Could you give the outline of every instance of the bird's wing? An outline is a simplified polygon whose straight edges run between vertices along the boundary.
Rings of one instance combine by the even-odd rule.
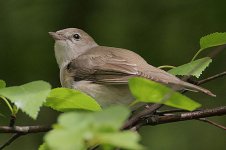
[[[168,73],[163,70],[159,69],[147,64],[145,60],[137,54],[127,50],[120,49],[114,48],[101,47],[89,51],[79,56],[68,64],[66,68],[68,73],[75,81],[86,80],[91,81],[96,83],[107,84],[127,84],[129,78],[136,76],[142,77],[171,86],[175,85],[181,87],[178,89],[184,88],[194,90],[201,91],[209,95],[214,96],[211,92],[205,89],[189,83],[185,82],[181,80],[175,76]]]
[[[178,78],[160,69],[154,67],[146,63],[146,61],[140,56],[134,52],[123,49],[114,48],[110,47],[103,47],[99,46],[99,47],[92,49],[80,56],[73,60],[68,64],[67,69],[70,75],[77,81],[82,80],[87,80],[92,81],[97,83],[108,84],[124,84],[128,83],[128,79],[135,76],[147,78],[160,83],[167,84],[170,82],[175,82],[180,81]]]
[[[119,56],[117,56],[110,52],[104,52],[100,54],[92,53],[87,53],[84,55],[82,55],[73,60],[68,64],[67,69],[70,75],[73,76],[74,80],[87,80],[92,81],[97,83],[108,84],[125,84],[128,82],[128,78],[133,77],[131,76],[136,76],[138,73],[137,65],[129,62],[125,59],[124,59]]]

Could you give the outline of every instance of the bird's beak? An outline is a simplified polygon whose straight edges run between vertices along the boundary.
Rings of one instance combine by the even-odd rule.
[[[61,35],[55,32],[48,32],[50,36],[52,36],[54,40],[64,40],[65,38]]]

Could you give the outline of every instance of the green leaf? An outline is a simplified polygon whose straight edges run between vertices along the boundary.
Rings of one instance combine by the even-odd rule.
[[[50,107],[56,110],[64,112],[78,109],[82,109],[86,110],[97,111],[101,110],[101,108],[100,106],[94,99],[87,95],[79,91],[73,89],[61,88],[57,88],[52,90],[47,98],[45,105],[45,106]]]
[[[203,37],[200,39],[200,48],[203,49],[209,48],[212,47],[226,44],[226,33],[224,32],[225,33],[221,33],[215,32],[217,33],[213,33]]]
[[[212,61],[212,59],[208,57],[204,57],[206,58],[202,58],[191,62],[177,67],[170,70],[168,72],[174,75],[192,75],[197,77],[198,79],[202,73],[209,65]]]
[[[48,146],[52,150],[60,150],[64,149],[71,150],[84,150],[89,147],[93,147],[97,145],[104,145],[109,144],[107,145],[115,146],[128,149],[132,148],[133,149],[140,149],[143,147],[138,144],[139,138],[140,138],[138,134],[131,131],[121,132],[120,128],[128,117],[130,112],[127,108],[120,106],[113,106],[98,112],[90,112],[86,111],[68,112],[61,115],[58,119],[58,123],[54,127],[54,129],[47,134],[44,139]]]
[[[51,150],[60,150],[64,149],[69,150],[84,150],[88,148],[85,144],[85,134],[90,132],[89,131],[89,126],[93,120],[92,119],[90,115],[92,113],[88,112],[69,112],[63,114],[59,116],[58,120],[58,124],[54,126],[54,130],[50,131],[45,137],[45,141],[50,149]]]
[[[110,144],[116,147],[125,148],[125,149],[138,150],[144,149],[144,147],[139,144],[138,143],[140,139],[139,135],[137,133],[130,131],[122,131],[124,132],[108,133],[100,134],[98,137],[100,138],[96,140],[98,140],[103,144]]]
[[[81,132],[78,131],[80,130],[75,130],[64,128],[60,129],[62,128],[57,129],[57,128],[52,131],[49,132],[45,138],[46,143],[48,143],[48,146],[50,150],[84,150],[88,148],[85,145],[85,141],[82,140]],[[74,126],[76,126],[75,124]]]
[[[40,145],[38,150],[50,150],[47,144],[46,143],[42,143],[44,144]]]
[[[0,88],[5,88],[6,86],[6,85],[5,81],[1,80],[0,81]]]
[[[42,81],[34,81],[20,86],[16,86],[4,88],[0,89],[0,95],[6,97],[20,109],[31,117],[31,118],[36,119],[37,116],[40,108],[45,100],[51,89],[51,87],[49,83]]]
[[[129,86],[132,93],[137,100],[141,102],[159,103],[163,103],[166,105],[174,107],[191,111],[196,109],[201,106],[200,104],[181,94],[159,83],[149,80],[142,78],[131,78],[129,81]],[[164,100],[167,99],[166,101]]]
[[[221,33],[215,32],[217,33],[213,33],[203,37],[200,40],[200,48],[193,58],[192,59],[193,62],[198,55],[199,54],[205,49],[213,47],[222,45],[226,44],[226,32],[222,33]]]
[[[124,107],[119,106],[115,106],[104,110],[104,113],[96,113],[94,116],[95,119],[94,119],[96,123],[93,125],[98,132],[103,131],[112,131],[110,132],[121,130],[119,129],[123,126],[122,125],[130,115],[130,110],[124,108]]]

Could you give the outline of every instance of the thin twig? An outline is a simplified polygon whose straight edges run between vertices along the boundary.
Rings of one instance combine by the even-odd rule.
[[[226,127],[217,123],[206,118],[200,118],[197,120],[208,123],[217,127],[221,129],[226,130]]]
[[[217,74],[202,80],[196,82],[198,83],[195,84],[200,85],[213,80],[221,77],[226,76],[226,71],[223,72],[218,74]]]
[[[9,145],[18,138],[22,135],[24,134],[17,133],[13,135],[6,143],[1,146],[0,145],[0,150],[2,150],[7,146]]]
[[[207,56],[213,59],[215,57],[223,50],[226,48],[226,44],[219,46],[214,50],[210,52]],[[188,81],[190,80],[191,81],[191,76],[188,76],[184,78],[181,80]],[[199,65],[190,72],[190,74],[196,70],[198,68],[199,68],[202,63]],[[201,85],[202,84],[206,82],[201,83],[196,83],[198,82],[194,81],[192,82],[190,82],[197,85]],[[184,93],[188,90],[186,90],[181,93]],[[196,57],[195,55],[192,60]],[[205,81],[207,82],[209,81]]]
[[[52,129],[50,126],[40,126],[36,125],[38,126],[16,126],[12,127],[6,126],[0,126],[0,133],[21,133],[23,134],[34,133],[47,132]]]
[[[197,85],[200,85],[211,81],[221,77],[226,76],[226,71],[223,72],[212,76],[199,81],[192,80],[191,78],[187,78],[187,82]],[[188,91],[189,90],[184,90],[180,93],[184,93]]]

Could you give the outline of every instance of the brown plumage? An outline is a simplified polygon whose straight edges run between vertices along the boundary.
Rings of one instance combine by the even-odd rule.
[[[73,78],[79,80],[85,80],[100,84],[127,84],[129,78],[134,77],[142,77],[158,82],[168,85],[177,87],[179,89],[188,89],[196,91],[200,91],[207,94],[211,96],[216,96],[208,90],[192,84],[183,81],[173,75],[168,73],[163,70],[159,69],[148,64],[142,57],[131,51],[119,48],[108,47],[102,46],[98,46],[91,49],[70,62],[67,67],[68,67],[68,71]]]
[[[93,97],[103,106],[107,106],[113,104],[129,104],[134,99],[129,90],[128,85],[128,79],[132,77],[141,77],[149,79],[166,85],[176,90],[189,89],[194,91],[198,91],[202,92],[211,96],[216,96],[208,90],[203,88],[183,81],[175,76],[168,73],[158,68],[152,66],[147,63],[142,57],[135,53],[126,49],[102,46],[99,46],[88,34],[83,31],[79,29],[73,28],[61,30],[54,33],[50,33],[56,41],[55,46],[55,52],[57,61],[60,68],[60,74],[61,82],[62,86],[79,90],[84,92]],[[75,36],[73,35],[78,34]]]

